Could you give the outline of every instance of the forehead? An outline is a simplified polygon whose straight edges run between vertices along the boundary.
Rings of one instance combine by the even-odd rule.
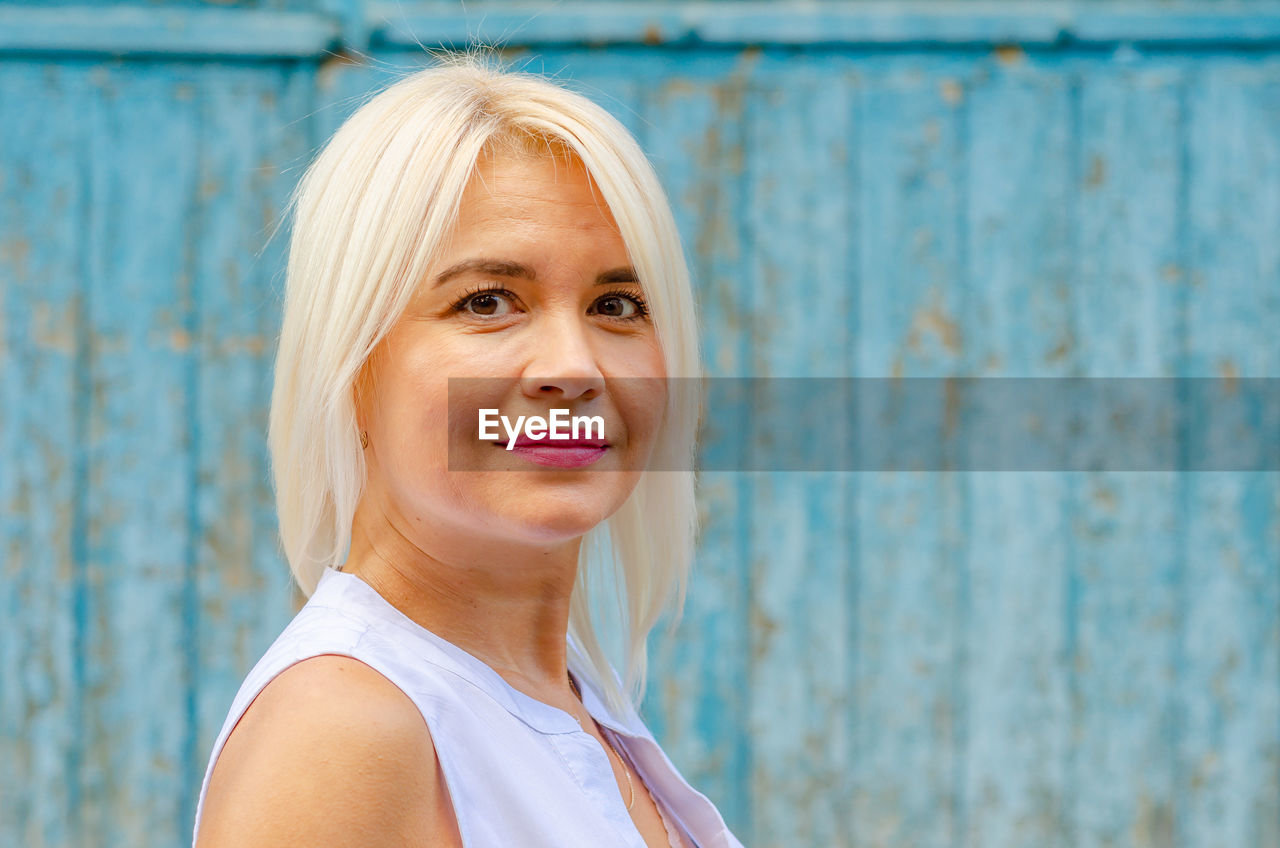
[[[502,151],[483,155],[478,161],[459,204],[456,232],[460,237],[473,230],[535,225],[542,227],[617,231],[616,222],[593,178],[580,160],[570,154],[547,152]]]

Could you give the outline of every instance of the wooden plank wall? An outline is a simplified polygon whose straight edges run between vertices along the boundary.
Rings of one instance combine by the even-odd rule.
[[[539,13],[504,3],[392,7],[353,2],[94,8],[77,12],[40,6],[0,6],[0,846],[186,845],[207,753],[242,677],[299,603],[277,549],[264,437],[284,245],[267,237],[310,154],[367,90],[422,62],[423,45],[501,40],[514,62],[570,81],[617,113],[639,137],[667,184],[695,272],[710,373],[728,376],[1280,377],[1280,8],[1048,3],[885,7],[858,3],[563,4]],[[1280,474],[1272,472],[1021,472],[707,473],[701,481],[704,533],[688,606],[673,640],[656,639],[646,717],[674,760],[749,846],[1089,846],[1273,848],[1280,845]],[[1228,420],[1192,422],[1229,439]]]

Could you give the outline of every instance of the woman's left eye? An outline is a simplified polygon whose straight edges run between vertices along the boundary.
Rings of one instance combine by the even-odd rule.
[[[601,297],[595,301],[590,312],[608,317],[626,320],[642,318],[648,314],[647,306],[642,298],[636,295],[624,294],[610,294]]]

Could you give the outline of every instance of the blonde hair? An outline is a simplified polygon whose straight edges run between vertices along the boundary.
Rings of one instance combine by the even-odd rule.
[[[613,215],[645,291],[669,379],[701,376],[696,323],[688,270],[666,196],[637,142],[615,118],[585,97],[535,75],[504,70],[474,55],[463,55],[402,78],[368,100],[336,132],[307,171],[292,197],[293,219],[283,318],[269,420],[269,447],[283,549],[298,585],[309,597],[325,568],[340,566],[350,542],[351,524],[367,476],[357,428],[354,392],[359,373],[376,346],[397,321],[455,222],[460,198],[481,155],[512,143],[526,147],[532,139],[569,152],[585,166]],[[670,379],[665,420],[654,447],[652,467],[685,471],[644,471],[625,505],[583,539],[570,614],[571,666],[594,683],[612,709],[635,708],[645,688],[648,635],[664,611],[683,607],[696,527],[692,462],[699,401],[695,379]],[[597,586],[611,584],[622,620],[614,622],[624,654],[620,679],[607,658],[590,599]]]

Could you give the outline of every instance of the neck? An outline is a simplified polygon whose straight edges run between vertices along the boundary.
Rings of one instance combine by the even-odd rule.
[[[342,571],[358,576],[410,619],[488,664],[512,686],[534,697],[566,689],[566,637],[580,538],[540,546],[438,529],[416,530],[412,539],[398,529],[401,523],[362,501],[354,521],[350,553]]]

